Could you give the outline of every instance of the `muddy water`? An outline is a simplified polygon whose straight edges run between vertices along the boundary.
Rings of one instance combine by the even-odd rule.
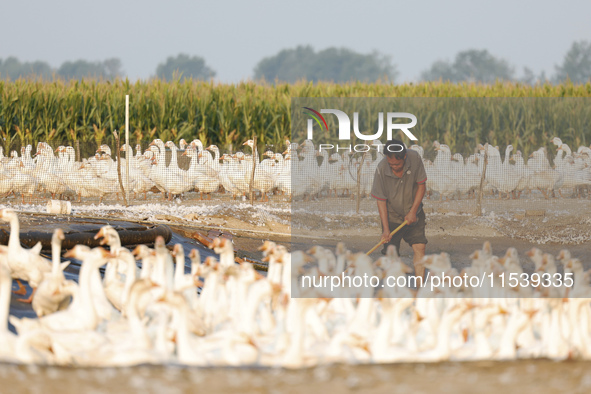
[[[591,393],[591,362],[566,362],[558,363],[546,360],[531,361],[422,364],[405,364],[362,366],[330,366],[294,371],[278,369],[203,369],[172,367],[153,367],[147,366],[131,368],[83,369],[29,366],[0,365],[0,391],[4,394],[31,392],[48,394],[109,393],[188,393],[192,392],[225,393],[311,393],[346,392],[369,393],[491,393],[508,392],[539,393]]]
[[[190,273],[190,259],[188,256],[191,250],[195,248],[199,250],[202,261],[208,256],[218,257],[213,251],[205,247],[195,240],[183,236],[177,233],[173,232],[172,237],[168,245],[171,246],[178,243],[182,245],[185,253],[185,273]],[[18,296],[12,296],[10,304],[10,314],[19,317],[35,318],[36,315],[32,308],[30,303],[25,303],[18,301]],[[66,279],[77,281],[81,265],[80,261],[73,259],[69,259],[71,262],[64,272]],[[27,282],[23,283],[27,291],[25,298],[29,296],[32,290]],[[18,286],[15,280],[12,284],[12,290],[18,290]],[[9,322],[9,327],[14,333],[14,328]],[[0,394],[4,393],[0,385]],[[46,255],[47,258],[51,258],[50,255]],[[101,272],[104,272],[104,268],[101,268]]]
[[[273,369],[198,369],[175,367],[150,367],[94,369],[84,369],[30,366],[0,365],[0,394],[29,392],[49,393],[103,393],[126,392],[159,393],[212,392],[262,393],[270,392],[285,393],[307,392],[420,393],[448,392],[453,393],[481,393],[520,392],[553,393],[559,392],[578,393],[591,393],[591,362],[554,362],[546,360],[529,361],[462,363],[378,365],[372,366],[332,366],[293,371]],[[494,253],[501,256],[510,245],[517,248],[526,271],[532,270],[533,266],[524,255],[533,245],[555,255],[566,245],[548,242],[542,245],[505,236],[485,227],[476,232],[472,222],[468,228],[463,217],[441,215],[430,217],[427,253],[449,252],[454,267],[461,269],[470,263],[469,254],[480,248],[485,240],[491,241]],[[346,238],[347,247],[361,251],[368,250],[380,236],[375,227],[363,226],[360,232]],[[242,235],[233,238],[237,248],[249,251],[255,258],[261,254],[257,249],[262,243],[261,237]],[[587,258],[589,246],[584,244],[566,246],[575,257],[581,258],[587,269],[591,265]],[[408,263],[412,260],[411,249],[403,242],[401,253],[403,259]],[[183,242],[187,252],[194,243],[176,236],[170,243]],[[331,242],[319,239],[317,243],[329,247],[334,246]],[[290,238],[276,238],[277,243],[288,243]],[[572,209],[570,217],[576,217],[576,210]],[[372,257],[380,257],[379,250]],[[583,231],[589,226],[581,225]]]

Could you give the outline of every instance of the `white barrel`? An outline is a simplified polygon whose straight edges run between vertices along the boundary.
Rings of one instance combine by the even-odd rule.
[[[71,214],[71,205],[70,201],[53,200],[49,200],[47,204],[47,213],[56,214]]]

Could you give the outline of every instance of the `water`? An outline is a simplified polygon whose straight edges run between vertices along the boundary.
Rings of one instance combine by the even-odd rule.
[[[582,393],[591,391],[591,362],[555,362],[547,360],[529,361],[421,364],[403,364],[360,366],[337,365],[298,370],[230,368],[215,368],[202,369],[173,366],[159,367],[145,366],[126,368],[84,369],[34,366],[0,365],[0,390],[3,394],[28,392],[49,394],[108,393],[120,392],[131,393],[183,393],[205,391],[209,393],[299,393],[305,390],[306,394],[336,392],[381,393],[434,393],[438,392],[463,393],[536,392],[541,394],[561,392]]]

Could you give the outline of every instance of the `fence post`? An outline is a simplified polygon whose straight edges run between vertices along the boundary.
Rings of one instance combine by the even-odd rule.
[[[125,152],[126,164],[126,186],[125,184],[126,192],[126,205],[129,198],[130,188],[130,180],[129,176],[130,168],[130,164],[131,158],[128,152],[130,148],[129,135],[129,95],[126,95],[125,100],[125,130],[126,148]]]
[[[258,159],[257,144],[257,139],[256,135],[254,135],[253,140],[253,150],[252,155],[253,161],[252,159],[253,164],[252,168],[250,184],[249,185],[249,191],[250,195],[251,205],[254,205],[254,183],[256,164],[256,160]]]
[[[124,187],[121,172],[121,164],[120,145],[119,136],[117,132],[118,131],[113,131],[116,143],[117,171],[120,188],[122,192],[125,205],[127,207],[129,206],[127,201],[125,188]]]
[[[487,156],[488,144],[486,144],[485,147],[484,159],[483,170],[479,187],[478,204],[478,216],[482,216],[482,204],[483,186],[485,179],[486,170],[487,166]]]
[[[77,162],[81,162],[80,146],[79,141],[77,138],[76,143],[76,160]]]
[[[365,154],[363,154],[361,158],[360,164],[358,169],[357,170],[357,190],[356,213],[359,214],[361,197],[360,198],[360,194],[361,173],[363,167],[364,159]]]

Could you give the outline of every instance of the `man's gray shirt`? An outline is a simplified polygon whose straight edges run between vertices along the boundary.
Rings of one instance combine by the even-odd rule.
[[[407,149],[406,153],[406,157],[401,178],[397,177],[392,171],[385,156],[378,165],[375,172],[373,185],[371,193],[373,197],[379,200],[387,201],[388,219],[389,223],[402,223],[413,205],[415,197],[419,184],[424,184],[427,178],[424,166],[420,155],[414,150]],[[422,206],[422,202],[417,212],[421,212]]]

